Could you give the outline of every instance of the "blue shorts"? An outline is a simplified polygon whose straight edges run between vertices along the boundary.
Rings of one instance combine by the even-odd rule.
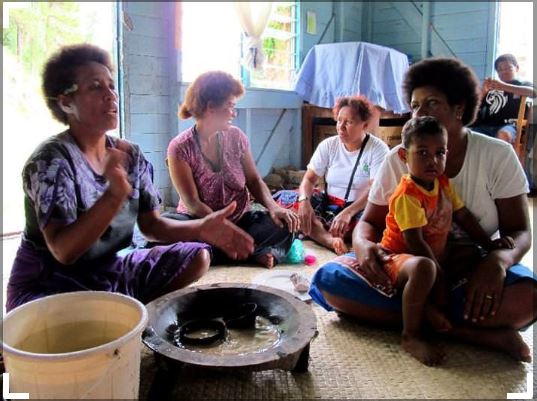
[[[505,125],[481,125],[475,126],[471,128],[473,131],[481,133],[491,137],[496,137],[498,132],[501,130],[509,133],[511,137],[511,143],[514,143],[516,136],[516,128],[514,124],[507,124]]]
[[[340,297],[371,307],[389,311],[400,312],[402,306],[401,295],[396,295],[390,298],[383,295],[371,287],[362,279],[346,267],[336,262],[331,261],[319,268],[313,277],[309,293],[313,300],[328,311],[334,310],[326,301],[322,295],[321,290],[334,295]],[[450,291],[449,299],[450,311],[450,318],[454,321],[462,322],[464,309],[464,285],[460,285]],[[508,286],[525,279],[533,280],[537,285],[537,277],[526,267],[520,264],[515,264],[507,272],[503,286]],[[345,255],[355,258],[354,251]]]

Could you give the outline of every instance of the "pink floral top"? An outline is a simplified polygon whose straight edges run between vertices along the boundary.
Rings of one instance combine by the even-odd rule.
[[[223,208],[235,200],[237,204],[235,212],[228,218],[232,221],[236,221],[250,208],[249,201],[249,195],[246,185],[246,178],[243,163],[245,154],[249,148],[249,142],[247,136],[237,127],[231,126],[229,130],[218,133],[221,146],[221,165],[219,171],[214,171],[212,166],[204,157],[196,139],[194,127],[188,129],[177,135],[168,145],[167,158],[175,158],[185,161],[190,167],[198,192],[200,200],[215,211]],[[191,214],[182,200],[180,198],[176,211],[180,213]]]

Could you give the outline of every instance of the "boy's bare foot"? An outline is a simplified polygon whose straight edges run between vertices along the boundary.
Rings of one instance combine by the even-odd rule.
[[[271,270],[274,266],[274,256],[270,253],[266,253],[268,254],[263,254],[256,257],[256,260],[258,264]]]
[[[403,349],[409,353],[418,360],[424,364],[428,366],[434,366],[438,365],[444,361],[446,357],[445,352],[441,349],[430,344],[418,338],[414,337],[407,337],[403,336],[401,343]]]
[[[435,331],[440,332],[446,332],[452,329],[452,326],[450,322],[443,312],[435,306],[428,303],[425,308],[425,317],[427,321],[432,327]]]
[[[347,253],[348,249],[343,239],[338,237],[333,237],[332,240],[332,247],[337,255],[341,255]]]

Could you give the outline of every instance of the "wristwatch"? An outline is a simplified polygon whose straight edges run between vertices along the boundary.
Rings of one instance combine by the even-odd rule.
[[[300,202],[308,200],[310,198],[306,195],[300,195],[298,199],[298,202]]]

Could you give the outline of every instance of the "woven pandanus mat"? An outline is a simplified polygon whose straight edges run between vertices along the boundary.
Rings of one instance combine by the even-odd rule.
[[[176,372],[166,372],[162,370],[151,352],[144,348],[142,354],[140,399],[226,400],[348,399],[506,399],[507,393],[522,393],[526,391],[527,374],[532,371],[532,365],[517,362],[503,354],[453,342],[441,342],[448,355],[447,361],[439,367],[426,367],[400,349],[398,331],[369,327],[345,317],[339,317],[335,312],[328,312],[315,304],[311,304],[317,320],[319,334],[311,343],[309,369],[307,373],[296,373],[280,370],[253,372],[236,371],[231,373],[192,369],[182,369]],[[220,282],[249,282],[265,269],[247,266],[214,267],[196,284],[206,284]],[[306,248],[314,251],[319,262],[316,266],[281,265],[276,268],[312,273],[318,266],[334,257],[333,253],[323,250],[310,242],[306,242]],[[527,343],[532,344],[532,329],[522,333]]]

